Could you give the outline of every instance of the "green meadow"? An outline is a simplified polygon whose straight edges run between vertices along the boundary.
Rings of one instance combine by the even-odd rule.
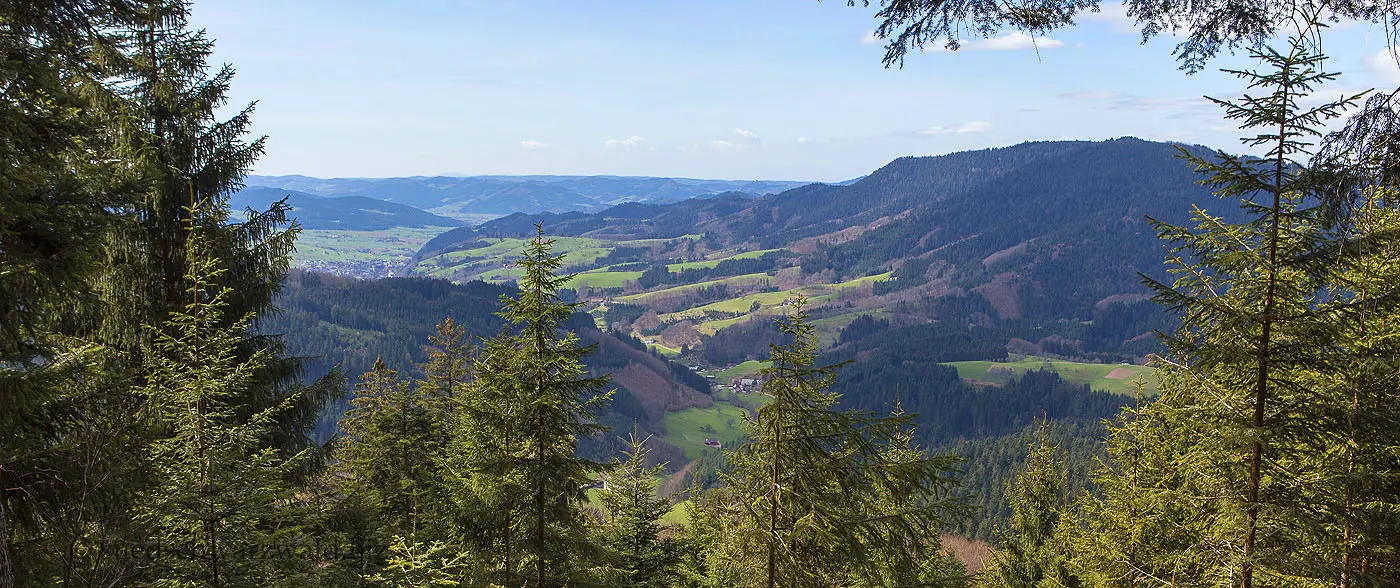
[[[312,262],[389,261],[396,263],[405,263],[428,241],[452,227],[427,227],[421,228],[395,227],[390,229],[374,231],[318,230],[304,230],[298,235],[293,259],[295,263],[302,264]]]
[[[1158,380],[1154,369],[1146,366],[1127,364],[1102,364],[1055,360],[1033,356],[1028,356],[1018,360],[1006,362],[976,361],[952,362],[948,364],[956,368],[961,379],[990,384],[1004,384],[1028,371],[1043,369],[1048,369],[1055,372],[1068,381],[1089,385],[1092,389],[1127,395],[1135,394],[1136,382],[1141,379],[1144,383],[1144,393],[1149,396],[1155,395],[1158,388]]]
[[[687,459],[696,459],[707,449],[714,450],[703,445],[705,439],[713,438],[728,446],[739,441],[743,437],[742,423],[747,411],[726,402],[716,402],[709,408],[691,408],[666,414],[663,420],[667,441],[685,450]]]

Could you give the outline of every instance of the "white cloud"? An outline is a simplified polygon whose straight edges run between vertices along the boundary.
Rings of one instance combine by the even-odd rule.
[[[860,43],[868,45],[878,43],[882,40],[876,35],[875,31],[867,31],[860,39]]]
[[[925,128],[915,132],[916,135],[923,136],[945,135],[958,134],[971,134],[987,132],[994,127],[991,123],[984,121],[970,121],[954,127],[949,127],[937,126]]]
[[[1051,49],[1063,47],[1064,42],[1046,37],[1036,38],[1018,31],[1006,35],[972,42],[976,49],[995,50],[1017,50],[1040,49]]]
[[[1387,83],[1394,84],[1400,84],[1400,67],[1397,63],[1397,54],[1400,54],[1400,46],[1394,46],[1382,50],[1365,58],[1365,67],[1371,73]]]
[[[743,128],[735,128],[729,137],[710,141],[709,145],[713,148],[726,151],[744,151],[761,147],[762,142],[757,133]]]
[[[645,143],[645,139],[640,136],[635,135],[624,138],[615,138],[604,141],[604,146],[611,148],[632,149],[640,146]]]
[[[808,137],[802,136],[797,138],[797,143],[802,144],[807,144],[811,142],[811,141]]]
[[[524,140],[519,143],[522,148],[528,151],[541,150],[549,147],[551,144],[543,142],[530,139],[532,140]]]
[[[1006,51],[1054,49],[1064,47],[1064,42],[1047,37],[1033,37],[1018,30],[1007,34],[990,38],[961,41],[958,51]],[[921,46],[921,50],[928,52],[950,52],[942,43],[929,43]]]

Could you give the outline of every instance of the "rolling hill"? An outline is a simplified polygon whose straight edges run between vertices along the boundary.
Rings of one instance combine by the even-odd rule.
[[[460,285],[440,280],[416,278],[355,279],[308,271],[291,272],[276,302],[279,312],[263,319],[259,329],[264,333],[284,336],[287,354],[309,358],[304,378],[310,380],[338,368],[353,385],[379,358],[406,377],[422,377],[418,366],[428,358],[423,348],[438,323],[450,315],[475,341],[498,333],[505,323],[497,314],[501,296],[514,292],[510,287],[478,282]],[[708,382],[678,365],[650,353],[641,344],[597,329],[588,315],[578,315],[567,325],[587,344],[596,344],[599,350],[584,360],[594,373],[611,375],[616,393],[602,421],[620,431],[636,426],[664,435],[663,419],[670,412],[713,405]],[[329,438],[347,405],[344,401],[324,414],[317,433]],[[587,441],[591,450],[599,456],[610,455],[616,436]]]
[[[515,214],[472,227],[454,229],[428,241],[413,259],[409,273],[454,279],[512,280],[509,254],[538,222],[557,238],[571,270],[580,272],[581,294],[602,303],[635,305],[656,312],[661,323],[634,332],[674,349],[755,319],[779,314],[787,297],[804,293],[836,326],[863,313],[891,312],[900,324],[939,321],[998,326],[1006,343],[1017,338],[1029,353],[1123,361],[1153,350],[1152,330],[1163,325],[1138,272],[1164,279],[1162,247],[1148,218],[1183,223],[1194,204],[1229,218],[1238,213],[1231,207],[1212,207],[1213,196],[1179,155],[1182,148],[1201,155],[1207,148],[1125,138],[1109,141],[1041,142],[934,157],[903,157],[848,185],[812,184],[756,199],[734,194],[664,204],[626,203],[597,213]]]
[[[263,210],[276,201],[286,198],[293,211],[292,216],[296,218],[304,229],[319,230],[375,231],[398,227],[451,227],[463,224],[459,220],[430,213],[410,206],[362,196],[324,197],[288,189],[252,186],[235,193],[231,199],[231,205],[236,212],[248,208]]]
[[[324,179],[293,175],[289,176],[251,176],[246,179],[247,186],[290,190],[323,197],[367,197],[405,205],[466,221],[475,220],[482,216],[499,216],[520,212],[526,213],[583,211],[594,212],[626,202],[665,203],[732,192],[745,193],[751,197],[778,192],[805,184],[791,181],[744,181],[649,177],[605,176],[525,176],[419,177],[372,179],[342,178]]]

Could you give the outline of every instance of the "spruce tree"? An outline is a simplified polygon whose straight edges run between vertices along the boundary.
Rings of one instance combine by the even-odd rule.
[[[613,470],[603,477],[604,486],[597,496],[606,518],[600,531],[612,558],[617,577],[612,581],[617,584],[645,588],[673,586],[677,578],[677,568],[680,547],[674,539],[661,537],[663,529],[661,519],[671,508],[670,500],[657,495],[658,479],[664,469],[662,464],[646,465],[649,455],[645,439],[639,439],[634,433],[623,452],[626,459],[618,459]]]
[[[1195,421],[1172,405],[1189,385],[1189,376],[1168,365],[1159,370],[1160,401],[1128,407],[1111,428],[1106,444],[1110,458],[1100,465],[1092,479],[1097,492],[1084,494],[1075,502],[1082,527],[1073,529],[1072,568],[1087,585],[1104,587],[1158,585],[1163,581],[1185,586],[1230,585],[1230,579],[1211,581],[1208,575],[1217,553],[1231,548],[1219,538],[1208,534],[1211,519],[1219,516],[1219,503],[1199,498],[1220,490],[1211,486],[1215,478],[1190,474],[1191,461],[1179,462],[1193,440],[1211,434],[1207,424]]]
[[[518,297],[505,297],[500,315],[514,326],[485,341],[475,359],[470,383],[453,401],[456,417],[446,463],[457,519],[458,535],[476,552],[494,558],[481,564],[491,581],[507,586],[554,586],[584,578],[597,569],[601,555],[585,522],[583,490],[607,465],[576,456],[577,440],[604,432],[594,419],[611,395],[603,392],[607,378],[591,377],[581,361],[594,347],[580,345],[575,333],[561,331],[576,305],[562,302],[558,291],[572,276],[558,276],[563,256],[552,254],[553,243],[538,225],[536,236],[526,245],[518,265],[524,269]]]
[[[881,568],[918,569],[937,551],[939,528],[946,513],[959,511],[957,503],[948,497],[954,458],[893,451],[909,418],[903,415],[882,418],[837,408],[839,395],[830,391],[838,366],[815,366],[817,337],[799,298],[793,314],[778,323],[792,343],[772,347],[772,366],[762,372],[762,391],[774,400],[759,409],[757,418],[746,421],[747,443],[728,453],[734,471],[723,476],[733,495],[732,516],[736,523],[728,541],[737,542],[746,556],[710,573],[740,579],[744,585],[782,587],[879,584]],[[881,499],[893,496],[902,497],[897,503]]]
[[[61,577],[83,568],[81,549],[48,548],[52,545],[84,546],[95,514],[110,507],[115,498],[113,485],[95,483],[113,479],[126,459],[115,454],[126,431],[110,426],[107,416],[129,417],[129,407],[114,401],[125,388],[123,370],[113,370],[113,354],[67,337],[96,312],[91,290],[100,255],[99,242],[90,238],[109,227],[108,209],[118,202],[112,188],[117,171],[110,153],[101,148],[102,125],[94,114],[96,95],[111,93],[88,55],[110,41],[110,31],[129,22],[131,3],[125,0],[41,1],[17,0],[0,4],[0,76],[6,90],[0,94],[0,199],[0,407],[0,536],[0,588],[39,580],[53,564]],[[101,567],[87,572],[103,576],[124,565],[107,553]],[[102,476],[87,479],[75,474],[103,465]],[[101,531],[115,531],[118,520],[108,519]],[[75,534],[87,537],[64,542]]]
[[[1356,460],[1360,454],[1384,455],[1394,440],[1391,368],[1365,369],[1393,362],[1394,353],[1361,334],[1379,326],[1366,317],[1388,316],[1394,292],[1358,276],[1388,271],[1375,256],[1395,235],[1339,226],[1326,203],[1335,201],[1335,170],[1303,161],[1320,126],[1355,101],[1356,96],[1309,108],[1300,105],[1312,88],[1335,77],[1319,70],[1323,59],[1309,44],[1317,14],[1301,14],[1305,26],[1284,53],[1264,48],[1253,54],[1268,70],[1233,72],[1266,93],[1223,104],[1228,116],[1261,133],[1245,142],[1269,149],[1265,159],[1219,156],[1216,161],[1192,160],[1224,197],[1238,199],[1253,221],[1231,225],[1197,210],[1194,229],[1158,225],[1161,236],[1176,243],[1169,260],[1179,278],[1170,286],[1154,283],[1158,298],[1182,314],[1184,328],[1166,340],[1173,352],[1164,363],[1162,397],[1114,429],[1110,444],[1112,461],[1098,477],[1103,499],[1085,497],[1087,528],[1076,565],[1104,585],[1162,582],[1207,585],[1363,585],[1382,581],[1371,561],[1363,566],[1356,556],[1380,544],[1368,531],[1385,528],[1354,517],[1358,484],[1390,476],[1389,458]],[[1373,485],[1371,506],[1390,503],[1390,495]]]
[[[472,574],[469,557],[452,549],[448,545],[438,541],[428,543],[411,541],[397,536],[389,549],[390,558],[380,573],[363,576],[372,585],[399,588],[430,588],[463,585],[463,578],[470,578]]]
[[[471,381],[462,394],[453,397],[452,403],[456,416],[444,468],[455,514],[453,518],[455,534],[463,544],[478,553],[491,555],[480,564],[490,580],[503,585],[518,585],[517,570],[520,565],[520,547],[519,520],[528,496],[525,469],[516,457],[525,427],[522,417],[527,400],[519,380],[514,377],[513,366],[519,355],[518,339],[508,331],[485,341],[474,360]]]
[[[455,420],[454,407],[456,398],[464,394],[470,383],[471,369],[471,348],[465,328],[449,317],[435,327],[435,333],[429,336],[429,344],[423,348],[429,361],[419,366],[426,378],[418,382],[418,391],[434,420],[433,429],[438,433],[437,445],[445,447],[448,441],[447,434],[454,428]]]
[[[1081,581],[1068,569],[1069,554],[1065,540],[1064,470],[1056,455],[1058,448],[1048,440],[1046,424],[1042,423],[1037,443],[1031,447],[1025,463],[1007,491],[1012,508],[1011,526],[998,532],[998,545],[988,566],[983,570],[980,585],[990,588],[1078,587]]]
[[[145,575],[152,584],[178,586],[260,586],[305,576],[306,554],[285,551],[285,547],[298,545],[299,523],[286,480],[300,455],[288,460],[262,442],[286,403],[243,417],[241,401],[265,355],[241,358],[237,350],[251,316],[242,317],[227,327],[224,315],[231,293],[217,283],[222,272],[199,230],[189,232],[186,307],[172,316],[170,323],[153,335],[147,358],[147,383],[142,391],[147,414],[170,433],[151,444],[150,466],[156,482],[139,503],[136,519],[148,529],[156,542],[156,554]],[[190,212],[197,218],[199,206]]]
[[[439,461],[441,451],[435,418],[428,404],[416,389],[377,359],[372,370],[363,375],[341,425],[343,439],[336,452],[340,468],[346,478],[345,489],[373,513],[370,525],[379,529],[379,536],[373,544],[379,549],[386,548],[392,535],[417,541],[421,529],[435,523],[427,514],[441,496]]]
[[[139,360],[151,332],[141,325],[164,325],[166,317],[184,306],[186,246],[185,227],[194,221],[206,235],[207,245],[227,270],[217,278],[230,291],[225,321],[251,314],[256,318],[273,310],[273,301],[290,266],[290,256],[299,228],[286,217],[290,209],[283,203],[237,218],[229,208],[229,199],[264,148],[264,138],[247,139],[253,108],[251,104],[223,121],[216,116],[225,105],[235,71],[227,64],[212,72],[208,63],[214,44],[202,31],[190,29],[188,0],[147,0],[140,2],[113,49],[94,56],[120,91],[96,110],[108,131],[105,145],[120,162],[118,201],[110,208],[112,222],[99,241],[103,253],[96,287],[104,302],[94,338]],[[284,357],[281,338],[257,333],[250,323],[238,350],[244,358],[263,351],[268,354],[245,398],[244,417],[294,398],[295,405],[279,412],[278,426],[269,431],[269,441],[290,454],[313,445],[308,435],[323,404],[342,392],[338,373],[310,385],[300,386],[301,358]],[[189,213],[194,202],[202,203],[200,217]]]
[[[574,333],[561,331],[577,304],[563,303],[558,292],[573,276],[558,274],[564,256],[552,254],[554,240],[545,237],[542,225],[536,225],[536,236],[525,246],[517,265],[524,270],[518,297],[504,299],[503,317],[519,327],[517,354],[509,364],[522,397],[519,444],[510,450],[510,458],[528,491],[528,502],[514,521],[523,551],[529,557],[529,584],[540,588],[568,583],[597,555],[583,520],[584,487],[607,468],[605,464],[576,456],[577,441],[606,431],[593,420],[612,395],[605,391],[607,377],[590,377],[581,359],[594,351],[594,345],[582,346]]]
[[[1330,332],[1334,358],[1315,373],[1317,416],[1306,473],[1323,481],[1316,487],[1324,522],[1320,539],[1304,550],[1306,557],[1330,564],[1324,577],[1342,587],[1382,585],[1389,579],[1400,577],[1400,470],[1400,195],[1389,182],[1363,188],[1345,228],[1344,253],[1335,257],[1327,296],[1345,301],[1348,307]]]

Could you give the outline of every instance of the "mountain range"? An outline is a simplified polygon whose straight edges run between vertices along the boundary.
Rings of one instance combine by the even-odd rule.
[[[375,199],[413,207],[464,221],[480,220],[481,216],[500,216],[520,212],[530,213],[579,211],[594,212],[625,202],[664,203],[734,192],[756,196],[784,191],[807,183],[794,181],[738,180],[714,180],[658,177],[598,176],[449,176],[370,179],[352,178],[323,179],[297,175],[280,176],[250,176],[244,181],[249,188],[274,188],[329,198],[356,196]]]
[[[267,187],[247,187],[233,195],[230,202],[235,212],[248,208],[264,211],[273,203],[285,198],[292,209],[292,214],[304,229],[373,231],[399,227],[455,227],[463,223],[459,220],[434,214],[406,205],[360,196],[324,197],[288,189]]]
[[[1231,219],[1239,214],[1237,206],[1211,206],[1214,196],[1180,155],[1211,155],[1207,148],[1125,138],[1116,140],[1040,142],[933,157],[903,157],[848,185],[811,184],[756,199],[735,194],[663,204],[627,203],[599,212],[517,214],[444,233],[422,246],[409,273],[455,279],[510,280],[509,259],[496,256],[506,242],[531,235],[537,222],[567,250],[566,261],[592,295],[618,303],[641,305],[659,313],[663,324],[692,323],[703,337],[743,325],[748,319],[780,313],[782,296],[759,296],[767,293],[805,294],[828,312],[896,312],[914,321],[945,320],[1012,327],[1014,337],[1032,341],[1063,339],[1076,350],[1135,355],[1150,349],[1156,312],[1139,273],[1165,280],[1164,250],[1150,219],[1183,224],[1195,204]],[[1125,306],[1144,309],[1126,318],[1117,316]],[[843,298],[839,292],[856,287],[865,294]],[[743,304],[715,305],[717,295]]]
[[[1156,332],[1172,329],[1171,319],[1150,297],[1142,278],[1168,279],[1153,220],[1184,224],[1195,205],[1230,221],[1242,216],[1234,203],[1220,203],[1181,155],[1211,156],[1206,147],[1127,139],[1041,142],[933,157],[902,157],[857,180],[842,184],[806,184],[772,194],[724,193],[670,202],[626,202],[598,210],[522,212],[446,231],[422,245],[405,271],[413,277],[366,281],[295,273],[279,303],[284,311],[265,328],[288,334],[289,351],[324,358],[354,377],[377,357],[411,373],[423,338],[443,315],[451,315],[480,337],[501,328],[494,304],[521,275],[513,263],[541,225],[573,278],[562,295],[592,316],[576,315],[569,327],[601,350],[588,364],[594,374],[611,374],[619,391],[603,423],[655,435],[674,487],[711,482],[724,466],[709,442],[740,442],[744,413],[765,400],[752,389],[773,345],[786,341],[772,319],[792,312],[794,298],[804,298],[821,347],[820,365],[842,364],[833,385],[845,406],[882,414],[899,405],[912,417],[919,445],[972,458],[964,493],[988,514],[957,529],[967,536],[986,538],[1010,515],[1003,490],[1035,434],[1035,418],[1051,418],[1056,442],[1074,449],[1066,474],[1072,487],[1083,488],[1104,419],[1115,416],[1134,390],[1155,394],[1155,376],[1143,356],[1160,350]],[[606,456],[616,449],[609,437],[584,443],[588,455]]]

